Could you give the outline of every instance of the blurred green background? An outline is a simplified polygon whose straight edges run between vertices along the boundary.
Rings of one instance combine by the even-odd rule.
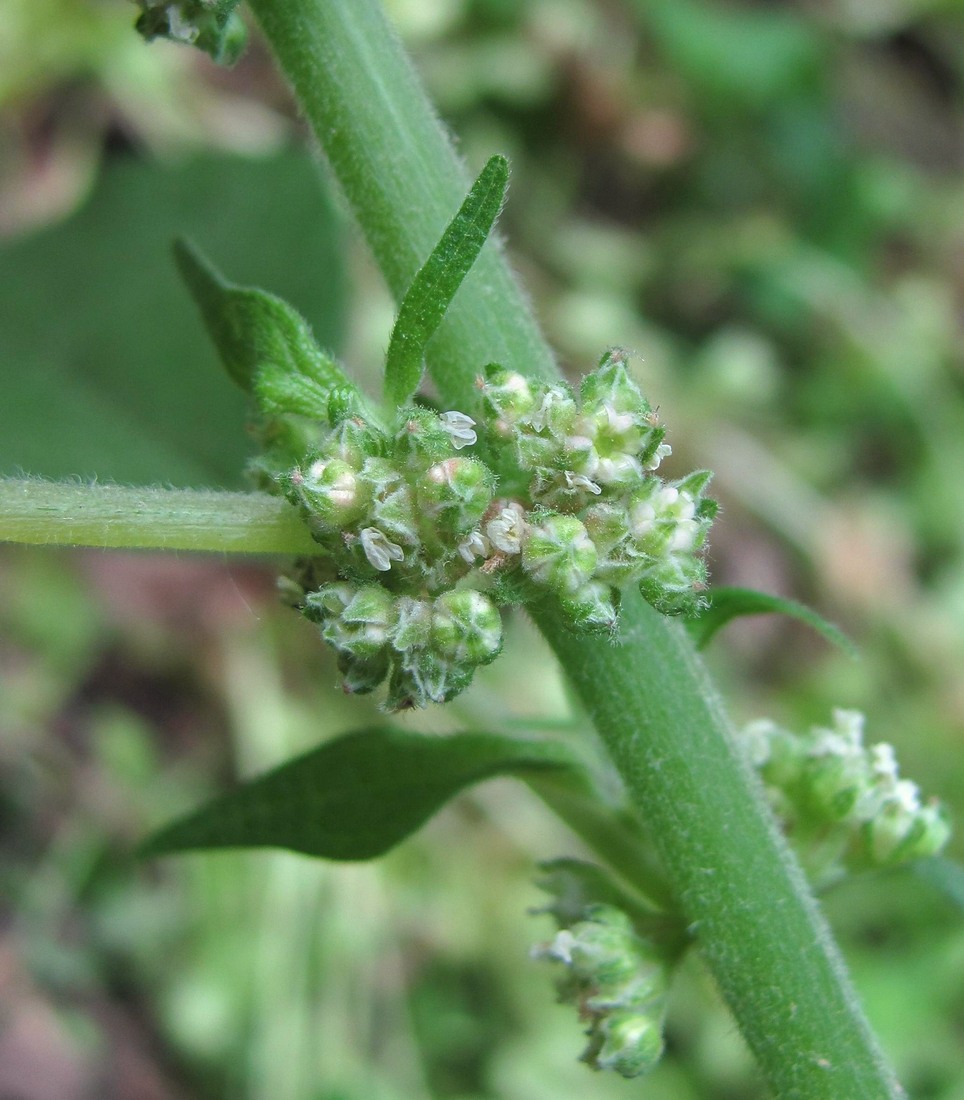
[[[864,709],[870,739],[894,742],[904,773],[964,817],[964,24],[957,0],[782,0],[391,0],[388,8],[472,168],[496,151],[510,155],[514,180],[502,227],[544,327],[574,377],[614,343],[633,350],[640,382],[670,428],[672,475],[707,465],[724,508],[712,535],[712,577],[804,600],[844,628],[862,650],[855,663],[791,620],[751,618],[729,628],[708,655],[739,723],[766,714],[793,727],[827,720],[833,705]],[[463,798],[378,866],[326,866],[284,854],[200,856],[141,866],[130,853],[144,833],[231,781],[378,716],[373,703],[341,696],[333,662],[305,622],[276,607],[270,563],[0,547],[0,1095],[6,1099],[521,1100],[751,1098],[762,1094],[741,1042],[695,958],[673,988],[665,1062],[645,1081],[615,1081],[579,1065],[580,1025],[526,950],[551,932],[532,881],[535,860],[580,852],[575,840],[516,785],[498,780]],[[177,485],[239,486],[246,449],[244,403],[221,373],[168,258],[171,237],[185,231],[231,276],[289,297],[362,378],[375,385],[393,306],[346,219],[260,41],[228,72],[187,49],[138,41],[127,0],[0,0],[0,472]],[[913,1098],[964,1099],[964,937],[960,910],[910,871],[851,881],[825,898],[868,1010]],[[515,620],[502,659],[453,705],[403,719],[417,729],[583,727],[549,656],[525,620]]]

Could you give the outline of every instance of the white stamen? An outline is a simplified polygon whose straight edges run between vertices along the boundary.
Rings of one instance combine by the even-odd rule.
[[[584,475],[580,474],[575,474],[570,471],[565,471],[565,480],[568,488],[575,490],[581,489],[589,492],[595,495],[600,495],[602,491],[601,487]]]
[[[360,540],[366,557],[372,566],[379,571],[389,571],[391,567],[391,561],[404,561],[404,552],[400,546],[389,541],[381,531],[373,527],[367,527],[360,532]]]
[[[441,414],[440,419],[443,426],[450,436],[454,447],[458,450],[477,443],[477,434],[473,429],[476,422],[470,417],[458,411],[449,411]]]
[[[470,533],[458,546],[458,553],[468,564],[472,564],[477,557],[487,557],[491,548],[488,540],[479,530]]]
[[[521,542],[524,529],[524,520],[522,508],[517,504],[510,504],[504,508],[492,519],[486,525],[486,534],[489,540],[495,548],[508,554],[516,554],[521,552]]]
[[[655,471],[659,466],[664,458],[672,454],[672,449],[670,445],[666,443],[659,444],[654,453],[646,463],[644,467],[647,471]]]

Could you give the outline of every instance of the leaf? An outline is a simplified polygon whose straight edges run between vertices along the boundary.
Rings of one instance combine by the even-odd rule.
[[[392,333],[386,359],[385,396],[390,405],[403,406],[409,402],[421,380],[426,346],[439,327],[457,291],[480,253],[503,206],[508,185],[509,167],[505,157],[492,156],[471,188],[464,202],[428,258],[416,275],[401,303]]]
[[[715,634],[731,620],[741,616],[776,613],[783,614],[796,619],[810,626],[854,659],[859,655],[856,647],[844,633],[817,613],[799,602],[741,587],[718,587],[706,592],[707,606],[698,617],[689,620],[687,624],[699,649],[704,648]]]
[[[237,286],[225,280],[195,248],[183,239],[175,242],[175,256],[178,267],[200,311],[208,331],[230,376],[247,392],[257,392],[267,412],[294,412],[320,419],[327,418],[329,397],[334,390],[354,390],[353,385],[338,365],[321,351],[304,319],[282,299],[261,290]]]
[[[202,849],[246,847],[279,847],[333,860],[365,860],[381,855],[413,833],[462,788],[495,776],[543,776],[553,771],[575,782],[584,774],[575,756],[560,742],[524,740],[496,734],[467,733],[438,737],[382,726],[342,736],[247,783],[151,836],[141,850],[147,856]]]
[[[243,466],[253,450],[246,430],[248,402],[214,367],[215,356],[170,260],[170,242],[179,232],[188,234],[245,281],[267,284],[303,311],[323,346],[337,349],[342,339],[345,295],[340,228],[315,166],[307,156],[290,154],[259,159],[207,154],[169,169],[128,157],[109,160],[88,202],[65,222],[0,245],[0,473],[201,488],[241,488]]]
[[[914,861],[911,865],[913,872],[936,888],[959,909],[964,911],[964,866],[953,860],[943,857],[935,856]]]

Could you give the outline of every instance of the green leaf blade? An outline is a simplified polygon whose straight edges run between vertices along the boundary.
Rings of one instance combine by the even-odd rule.
[[[851,640],[836,626],[805,605],[796,601],[742,587],[719,587],[710,590],[706,595],[708,602],[706,607],[699,616],[690,620],[687,624],[699,649],[705,648],[718,631],[734,619],[742,616],[764,614],[784,614],[811,627],[853,659],[860,655]]]
[[[267,395],[268,413],[289,412],[325,419],[329,395],[336,389],[356,389],[338,365],[320,350],[305,319],[282,299],[258,289],[238,286],[225,279],[191,243],[179,238],[173,247],[177,266],[200,311],[207,330],[229,375],[244,390],[259,397]]]
[[[441,738],[382,726],[345,735],[244,784],[155,834],[142,847],[142,855],[150,856],[216,848],[279,847],[317,857],[345,861],[366,860],[380,856],[413,833],[456,794],[469,785],[498,776],[524,777],[554,773],[577,781],[583,775],[576,757],[560,742],[523,740],[496,734],[462,733]]]
[[[502,209],[508,185],[509,165],[505,157],[496,155],[490,158],[470,190],[462,205],[428,258],[413,280],[401,303],[391,337],[386,360],[385,395],[389,404],[406,405],[418,387],[422,375],[425,350],[428,343],[439,327],[455,295],[480,253]]]

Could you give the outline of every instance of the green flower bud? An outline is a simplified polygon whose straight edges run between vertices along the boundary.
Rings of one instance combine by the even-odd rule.
[[[414,495],[410,487],[402,482],[393,490],[375,499],[371,507],[370,515],[373,525],[392,539],[410,547],[417,547],[420,542],[416,514]]]
[[[631,413],[640,417],[649,415],[651,408],[627,370],[628,353],[624,349],[612,348],[603,355],[597,368],[584,377],[580,389],[580,395],[583,406],[587,408],[600,408],[607,404],[617,413]]]
[[[700,592],[705,586],[707,578],[705,565],[700,559],[681,555],[675,555],[644,567],[639,583],[639,589],[644,598],[661,613],[668,615],[692,616],[698,614],[705,604]]]
[[[601,452],[594,477],[595,481],[608,488],[630,490],[640,485],[644,480],[644,472],[641,464],[635,455],[619,451],[614,451],[607,455]]]
[[[290,500],[297,502],[305,512],[310,521],[324,531],[340,531],[355,521],[365,511],[368,501],[366,489],[359,481],[353,468],[346,462],[336,459],[327,460],[320,457],[310,462],[305,469],[297,467],[287,474],[282,483]]]
[[[351,416],[336,423],[325,443],[324,451],[327,458],[336,458],[348,463],[354,470],[359,470],[368,458],[384,455],[387,447],[387,442],[380,432],[358,416]]]
[[[419,407],[412,407],[405,410],[405,417],[394,439],[393,457],[396,467],[418,474],[429,465],[449,457],[453,450],[451,430],[433,410]]]
[[[658,482],[651,482],[631,497],[629,505],[630,531],[636,544],[642,552],[653,558],[662,557],[672,552],[689,552],[696,546],[700,528],[696,515],[696,502],[689,494],[672,485],[662,485]]]
[[[567,966],[568,974],[559,987],[562,999],[579,1004],[581,1017],[590,1021],[589,1043],[581,1058],[595,1068],[613,1070],[628,1078],[650,1070],[663,1052],[662,1028],[667,984],[667,965],[654,943],[638,935],[627,913],[613,904],[585,904],[580,919],[561,929],[552,941],[533,952],[535,956],[557,960]]]
[[[533,406],[521,419],[521,423],[535,432],[546,433],[561,439],[571,434],[577,413],[577,406],[568,387],[560,385],[543,385],[536,394],[536,401]]]
[[[428,517],[432,525],[451,535],[462,534],[477,526],[490,504],[494,487],[494,476],[484,464],[472,458],[459,456],[446,459],[431,466],[419,480],[416,489],[416,499],[419,512]]]
[[[372,657],[364,658],[357,657],[346,650],[339,654],[338,667],[343,677],[342,689],[347,694],[367,694],[376,689],[385,679],[388,674],[390,663],[388,650],[384,649]]]
[[[328,392],[327,403],[327,419],[336,428],[351,418],[359,419],[360,407],[360,401],[358,391],[352,386],[336,386]]]
[[[592,500],[602,494],[601,487],[584,474],[575,473],[570,469],[558,470],[541,467],[536,470],[529,489],[531,498],[543,509],[573,513],[580,511]]]
[[[548,513],[527,527],[522,544],[522,567],[534,582],[562,594],[571,596],[584,587],[593,575],[597,561],[597,552],[583,523],[577,517]]]
[[[358,592],[358,586],[346,581],[328,584],[304,596],[303,613],[310,621],[324,623],[333,617],[339,618]]]
[[[495,659],[502,647],[502,623],[499,611],[485,595],[473,589],[460,589],[444,593],[435,600],[432,624],[432,648],[435,653],[459,665],[472,666],[487,663]]]
[[[858,712],[839,709],[833,713],[833,729],[814,727],[807,738],[807,757],[802,778],[802,798],[807,813],[823,821],[841,821],[851,816],[865,817],[873,812],[873,805],[868,806],[867,797],[872,788],[873,774],[863,746],[863,715]]]
[[[568,390],[562,386],[542,386],[534,395],[535,399],[532,408],[519,419],[515,436],[517,456],[520,466],[524,469],[535,469],[539,467],[556,467],[561,465],[566,439],[571,435],[576,416],[576,404]]]
[[[425,706],[428,702],[441,703],[449,701],[466,688],[471,681],[473,671],[442,660],[433,654],[417,650],[409,653],[395,665],[390,679],[386,710],[395,711]]]
[[[630,411],[620,412],[609,401],[585,407],[576,422],[576,435],[589,437],[600,456],[612,456],[618,454],[636,455],[642,448],[644,438],[650,430],[642,415]]]
[[[427,647],[430,643],[432,628],[433,608],[430,602],[406,596],[400,596],[395,601],[395,620],[391,635],[391,642],[395,649],[402,652]]]
[[[653,1010],[644,1012],[628,1009],[614,1011],[603,1019],[598,1028],[599,1036],[598,1050],[592,1043],[583,1058],[591,1065],[600,1070],[612,1070],[626,1078],[633,1078],[649,1072],[656,1066],[664,1051],[663,1024],[664,1011],[661,1003]]]
[[[477,385],[481,392],[485,408],[496,418],[491,430],[496,435],[505,438],[512,434],[512,427],[533,409],[536,399],[528,380],[520,374],[494,365],[488,369],[485,377],[478,380]]]
[[[609,584],[599,581],[591,581],[570,595],[562,595],[560,599],[562,610],[576,629],[587,632],[612,631],[615,627],[618,617],[619,592]]]
[[[365,659],[373,657],[386,647],[395,618],[393,597],[379,585],[369,585],[359,588],[347,582],[338,582],[323,587],[305,598],[304,612],[307,617],[321,624],[322,638],[340,652],[346,652],[357,658]]]

